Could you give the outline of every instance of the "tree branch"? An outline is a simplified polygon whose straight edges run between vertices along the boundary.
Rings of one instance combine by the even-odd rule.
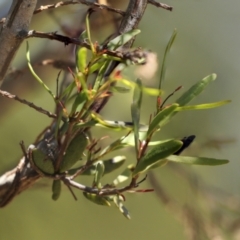
[[[4,77],[13,58],[20,45],[25,38],[28,32],[29,25],[32,18],[33,13],[36,6],[37,0],[14,0],[7,17],[1,28],[0,33],[0,72],[0,87],[3,82]]]

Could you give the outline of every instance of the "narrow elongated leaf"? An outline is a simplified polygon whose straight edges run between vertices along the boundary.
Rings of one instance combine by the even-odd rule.
[[[185,106],[178,107],[175,111],[179,111],[192,110],[203,110],[207,109],[214,108],[222,106],[231,102],[230,100],[226,100],[224,101],[220,101],[212,103],[202,104],[195,105]]]
[[[52,199],[56,201],[60,196],[61,192],[61,181],[59,180],[54,180],[52,184]]]
[[[148,136],[152,134],[155,129],[160,128],[168,122],[171,117],[173,112],[176,110],[179,105],[177,104],[173,104],[170,106],[165,108],[158,113],[153,119],[149,126],[148,132],[147,135]]]
[[[123,34],[118,36],[110,41],[109,42],[107,45],[108,49],[111,50],[115,50],[119,47],[122,46],[129,41],[135,36],[141,32],[139,29],[135,29],[131,30]]]
[[[133,102],[131,105],[131,112],[133,124],[134,134],[134,141],[136,156],[138,156],[139,144],[139,129],[140,113],[140,109],[138,107],[137,103]]]
[[[167,157],[175,152],[179,149],[180,149],[183,143],[181,141],[177,140],[170,140],[159,144],[159,145],[154,147],[146,153],[146,155],[141,158],[136,167],[133,173],[133,176],[138,175],[136,174],[142,173],[146,171],[151,168],[152,165],[159,163],[159,162],[164,160]]]
[[[63,172],[70,169],[78,160],[81,160],[83,153],[88,143],[88,140],[85,134],[83,133],[79,133],[78,135],[73,138],[69,145],[63,158],[62,162],[60,166],[60,172]]]
[[[83,194],[87,199],[96,204],[106,206],[111,206],[110,202],[104,197],[98,195],[85,192],[83,192]]]
[[[129,177],[131,177],[135,166],[132,164],[131,164],[113,181],[114,186],[115,186],[129,179]]]
[[[102,65],[99,71],[98,70],[98,74],[95,81],[93,89],[96,91],[100,88],[101,84],[102,81],[106,70],[110,61],[105,61]]]
[[[216,74],[211,74],[200,81],[194,85],[189,89],[179,98],[178,98],[176,102],[180,105],[178,106],[183,106],[190,102],[190,101],[201,93],[208,85],[209,84],[217,78]]]
[[[177,33],[176,29],[175,29],[171,37],[165,50],[163,59],[162,63],[162,67],[160,73],[159,88],[160,90],[161,88],[162,82],[164,81],[166,69],[166,62],[168,54],[174,41],[176,37]]]
[[[27,41],[27,45],[26,56],[28,62],[28,66],[31,72],[34,77],[43,87],[51,96],[54,100],[55,102],[55,95],[53,93],[48,87],[35,72],[31,64],[30,57],[29,45]]]
[[[98,161],[100,162],[97,162],[96,167],[94,179],[93,186],[97,186],[100,190],[101,186],[100,181],[104,174],[104,169],[105,169],[104,165],[102,161]]]
[[[113,200],[115,204],[118,208],[121,213],[128,219],[131,219],[129,212],[123,204],[119,196],[117,194],[113,199]]]
[[[131,112],[133,124],[134,133],[135,147],[136,156],[138,156],[139,142],[139,128],[140,116],[140,112],[142,101],[142,82],[138,79],[137,78],[136,84],[137,84],[134,90],[133,95],[133,102],[131,105]]]
[[[103,59],[99,60],[91,65],[88,70],[88,74],[90,74],[100,69],[104,64],[106,60],[104,59],[105,60],[101,60]]]
[[[162,94],[164,92],[160,89],[152,88],[142,87],[142,91],[147,94],[151,96],[158,96]],[[118,81],[122,82],[124,84],[129,87],[134,88],[136,85],[136,83],[132,81],[125,79],[118,79]]]
[[[131,90],[132,89],[124,87],[118,86],[112,86],[111,89],[111,91],[119,93],[129,93]]]
[[[226,164],[230,161],[228,160],[222,159],[218,159],[202,157],[196,157],[182,156],[172,155],[167,157],[167,160],[175,162],[188,164],[197,165],[203,165],[214,166],[219,165]]]

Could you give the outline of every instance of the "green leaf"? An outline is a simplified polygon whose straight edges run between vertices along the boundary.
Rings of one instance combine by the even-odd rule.
[[[116,195],[113,199],[113,200],[115,204],[118,208],[121,213],[128,219],[130,220],[131,218],[129,213],[125,206],[123,204],[120,198],[120,196]]]
[[[115,50],[119,47],[122,46],[129,41],[135,36],[141,32],[139,29],[135,29],[131,30],[123,34],[118,36],[110,41],[109,42],[107,45],[108,49],[111,50]]]
[[[214,108],[222,106],[231,102],[230,100],[223,100],[225,101],[220,101],[212,103],[202,104],[187,106],[178,107],[175,111],[179,111],[192,110],[202,110],[207,109]]]
[[[106,174],[110,173],[123,165],[126,159],[126,157],[124,156],[116,156],[114,158],[102,161],[100,162],[103,162],[104,166],[105,169],[104,174]],[[94,175],[96,172],[96,165],[99,161],[98,162],[94,164],[85,170],[81,175]]]
[[[106,206],[111,206],[110,202],[104,197],[94,194],[85,192],[83,192],[83,194],[87,199],[96,204]]]
[[[105,174],[110,173],[115,170],[122,166],[126,160],[126,157],[124,156],[117,156],[113,158],[108,160],[103,161],[105,168]]]
[[[171,37],[165,50],[163,59],[162,64],[161,70],[160,73],[159,88],[160,90],[161,88],[162,82],[164,81],[166,69],[166,62],[168,54],[174,41],[176,37],[177,33],[176,29],[175,29]]]
[[[142,101],[142,82],[138,79],[137,78],[136,84],[137,84],[134,90],[133,95],[133,102],[131,105],[131,113],[132,117],[134,134],[135,146],[136,156],[138,156],[139,142],[139,128],[140,116],[140,112]]]
[[[93,89],[96,91],[98,91],[98,90],[100,87],[105,73],[108,66],[109,61],[105,61],[102,65],[99,71],[98,72],[94,85]]]
[[[179,105],[177,104],[172,104],[172,105],[165,108],[158,113],[153,119],[149,126],[149,127],[148,131],[147,136],[149,136],[158,128],[160,128],[167,123],[172,116],[172,113],[177,109]]]
[[[87,63],[87,48],[83,47],[77,47],[76,50],[76,59],[77,67],[78,71],[79,71],[83,73],[85,72],[85,70]]]
[[[35,72],[31,64],[30,57],[29,45],[27,41],[26,52],[26,57],[28,62],[28,66],[32,74],[35,78],[43,87],[46,91],[50,94],[54,101],[55,103],[55,96],[52,92],[48,87]]]
[[[188,164],[197,165],[207,165],[212,166],[226,164],[230,161],[228,160],[222,159],[218,159],[202,157],[194,157],[184,156],[172,155],[167,157],[167,160],[175,162]]]
[[[157,164],[152,164],[148,169],[148,170],[157,168],[165,166],[168,162],[168,160],[166,159],[162,159],[162,160],[156,163]]]
[[[54,180],[52,184],[52,199],[56,201],[60,196],[61,192],[61,181],[59,180]]]
[[[88,70],[88,74],[90,74],[100,69],[105,64],[106,60],[104,59],[99,59],[99,60],[92,64],[91,65]]]
[[[32,156],[32,159],[35,166],[42,172],[46,174],[54,174],[55,170],[54,167],[53,160],[45,154],[39,149],[34,146],[35,145],[30,145],[29,147],[29,151]]]
[[[100,162],[97,162],[96,167],[94,179],[93,186],[97,186],[100,190],[101,186],[100,181],[104,174],[105,167],[102,161],[98,161]]]
[[[101,151],[100,156],[101,158],[104,154],[105,155],[110,152],[120,149],[126,146],[127,144],[122,142],[125,138],[125,136],[122,137],[113,142]]]
[[[115,186],[129,179],[132,175],[132,173],[135,167],[133,164],[131,164],[113,181],[113,185]]]
[[[154,147],[145,154],[139,161],[133,173],[133,176],[135,176],[140,173],[142,173],[148,170],[152,167],[153,164],[156,164],[163,160],[170,155],[177,151],[181,147],[183,143],[181,141],[177,140],[168,140],[170,141],[166,141]]]
[[[111,121],[102,119],[101,116],[95,113],[92,113],[91,115],[94,120],[99,124],[96,125],[100,126],[105,127],[109,129],[113,129],[117,131],[120,130],[125,130],[123,129],[131,130],[133,128],[133,124],[130,125],[125,123],[126,122],[120,121]]]
[[[162,94],[162,90],[161,89],[151,88],[143,87],[142,85],[142,91],[147,94],[151,96],[158,96]],[[132,81],[125,79],[118,79],[118,81],[123,83],[125,85],[131,88],[134,88],[136,85],[136,83]]]
[[[112,86],[111,89],[111,91],[119,93],[129,93],[131,90],[132,89],[124,87],[118,86]]]
[[[92,53],[95,54],[95,49],[91,39],[90,25],[89,20],[91,12],[89,10],[86,15],[86,21],[85,19],[86,27],[86,32],[87,38],[88,38]]]
[[[86,96],[85,92],[81,91],[82,92],[78,93],[75,99],[73,105],[72,103],[72,107],[70,115],[71,116],[75,114],[78,107],[78,111],[80,111],[84,105],[84,104],[87,100],[87,96]]]
[[[183,106],[190,102],[190,101],[201,93],[208,85],[210,83],[216,79],[216,74],[211,74],[200,81],[194,85],[189,89],[179,98],[178,98],[176,102],[180,105],[178,106]]]
[[[71,141],[68,147],[67,148],[65,155],[63,157],[62,162],[60,166],[60,172],[63,172],[68,170],[79,160],[81,160],[83,153],[88,143],[88,140],[86,135],[84,135],[86,134],[82,132],[78,134],[71,140]]]

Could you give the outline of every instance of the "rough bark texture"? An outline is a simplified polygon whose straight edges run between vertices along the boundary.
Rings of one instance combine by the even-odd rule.
[[[3,82],[5,76],[9,66],[14,57],[14,56],[18,49],[20,45],[27,35],[29,26],[32,18],[32,16],[36,6],[37,0],[14,0],[10,9],[7,17],[0,31],[0,57],[1,55],[0,62],[0,87]]]

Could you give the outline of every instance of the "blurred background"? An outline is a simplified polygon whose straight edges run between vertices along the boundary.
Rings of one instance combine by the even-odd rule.
[[[183,155],[204,156],[231,160],[229,164],[215,167],[169,165],[155,170],[142,187],[152,188],[152,183],[156,184],[156,193],[126,194],[126,206],[130,212],[132,220],[128,221],[114,207],[108,208],[96,205],[86,200],[80,192],[76,192],[79,201],[74,200],[66,188],[58,202],[51,201],[51,187],[47,180],[42,180],[31,188],[15,198],[11,204],[1,210],[0,221],[0,239],[91,239],[167,239],[240,239],[239,186],[240,179],[239,146],[239,135],[238,128],[240,116],[239,109],[240,70],[239,66],[240,56],[239,40],[240,2],[232,0],[227,1],[221,0],[187,0],[163,2],[174,7],[172,12],[149,5],[139,27],[141,31],[134,45],[143,47],[155,53],[160,67],[164,51],[172,32],[176,27],[178,34],[168,58],[166,76],[163,86],[165,96],[181,85],[186,89],[209,74],[216,73],[219,77],[193,103],[205,103],[229,99],[233,101],[229,104],[215,109],[179,113],[159,134],[155,139],[180,138],[193,134],[197,136],[196,140]],[[40,131],[50,123],[50,119],[32,109],[19,103],[1,97],[0,132],[0,174],[15,167],[22,152],[19,146],[20,140],[24,140],[26,146],[32,143]],[[27,69],[25,53],[26,43],[24,42],[16,56],[9,75],[2,88],[50,111],[54,109],[53,102],[31,75]],[[56,32],[70,36],[76,36],[83,30],[81,23],[87,8],[79,4],[42,12],[33,17],[31,29],[46,32]],[[56,80],[59,70],[50,65],[44,66],[44,60],[49,59],[74,61],[74,47],[43,39],[27,39],[30,45],[31,57],[35,70],[54,92],[56,85]],[[130,120],[130,106],[132,95],[116,94],[101,113],[105,118],[111,120]],[[91,28],[95,40],[102,41],[116,29],[114,19],[120,16],[101,11],[92,15]],[[130,67],[125,74],[134,80],[140,73],[146,86],[158,87],[159,69],[155,74],[139,67]],[[155,110],[155,97],[143,96],[142,122],[148,122],[149,115]],[[0,0],[0,17],[5,17],[12,1]],[[107,4],[125,10],[129,1],[109,1]],[[122,153],[128,157],[130,164],[134,153],[131,148]],[[107,135],[106,130],[96,129],[96,136]],[[58,1],[39,1],[38,6],[55,3]],[[164,192],[171,198],[166,201],[158,194]],[[171,101],[180,96],[181,92],[177,92]],[[115,140],[120,133],[110,134]],[[88,179],[81,177],[80,181],[88,183]],[[106,182],[116,175],[106,177]]]

